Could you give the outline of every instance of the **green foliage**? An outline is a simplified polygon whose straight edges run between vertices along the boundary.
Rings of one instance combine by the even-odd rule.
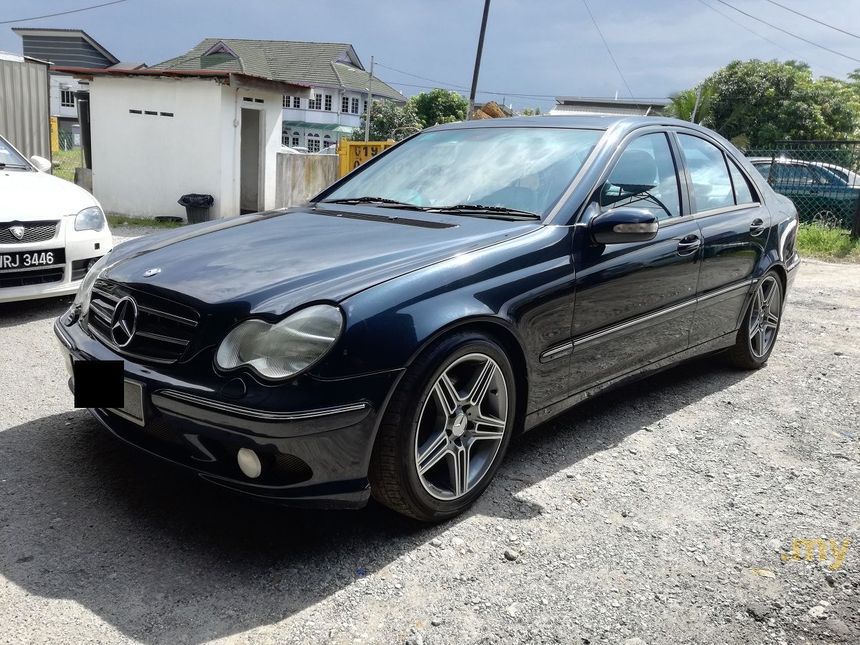
[[[752,148],[764,148],[786,139],[841,139],[856,136],[860,130],[860,69],[851,74],[848,81],[825,77],[814,80],[809,65],[796,61],[750,61],[734,61],[702,82],[708,93],[706,109],[701,120],[698,113],[695,119],[716,130],[729,139],[746,140]],[[695,89],[677,94],[670,110],[680,118],[689,117],[691,96],[695,100]]]
[[[852,240],[848,231],[840,228],[832,228],[815,224],[801,224],[797,238],[797,251],[802,256],[809,256],[827,260],[836,260],[860,262],[860,240]]]
[[[541,115],[541,110],[539,106],[535,108],[525,108],[521,110],[519,114],[522,116],[537,116]]]
[[[414,107],[417,116],[423,127],[428,127],[439,124],[466,120],[468,101],[456,92],[444,89],[438,88],[428,92],[423,92],[409,99],[409,103]]]
[[[704,83],[698,87],[680,92],[672,96],[670,105],[666,109],[667,115],[683,120],[709,126],[711,115],[711,106],[714,94],[713,88],[708,83]]]
[[[398,104],[392,101],[374,100],[371,112],[369,140],[374,141],[381,141],[391,139],[398,141],[414,133],[422,128],[414,107],[409,100],[404,104]],[[360,127],[353,132],[351,139],[364,141],[366,115],[362,114]]]

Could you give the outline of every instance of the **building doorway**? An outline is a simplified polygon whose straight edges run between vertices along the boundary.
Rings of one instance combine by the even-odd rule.
[[[262,129],[261,125],[262,111],[242,108],[241,113],[240,152],[240,213],[246,213],[259,212],[262,208],[261,200],[262,194]]]

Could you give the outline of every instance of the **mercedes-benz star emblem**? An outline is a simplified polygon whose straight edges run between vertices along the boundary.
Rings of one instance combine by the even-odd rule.
[[[152,268],[148,269],[143,273],[143,277],[150,277],[158,274],[161,272],[161,268],[157,267]]]
[[[17,226],[12,226],[8,229],[14,237],[20,240],[23,238],[26,228],[23,226],[15,225]]]
[[[120,299],[117,304],[111,319],[111,336],[118,347],[122,348],[127,346],[132,340],[136,331],[136,325],[138,313],[136,302],[132,297],[127,296]]]

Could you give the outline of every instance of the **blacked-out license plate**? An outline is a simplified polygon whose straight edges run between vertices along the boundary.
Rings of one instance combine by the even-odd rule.
[[[72,364],[75,407],[96,408],[108,409],[120,416],[141,426],[145,424],[144,388],[142,384],[124,377],[124,361],[76,361]]]
[[[40,268],[65,264],[65,250],[61,248],[48,250],[9,252],[0,253],[0,271],[11,271],[34,268]]]

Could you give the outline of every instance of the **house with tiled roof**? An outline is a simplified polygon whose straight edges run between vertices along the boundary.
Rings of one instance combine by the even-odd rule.
[[[21,37],[24,57],[46,61],[51,64],[49,76],[49,94],[50,116],[55,117],[58,123],[60,143],[64,148],[80,145],[80,129],[77,121],[76,92],[87,89],[87,82],[80,82],[71,75],[55,71],[56,66],[72,66],[98,69],[110,67],[120,63],[119,59],[82,29],[54,28],[27,28],[13,27],[12,31]]]
[[[309,88],[311,95],[285,94],[282,99],[283,119],[282,144],[292,147],[305,147],[313,153],[334,144],[341,138],[350,135],[360,124],[360,117],[367,108],[368,96],[400,102],[406,101],[399,92],[366,70],[351,44],[339,43],[206,38],[185,54],[155,65],[154,69],[180,71],[206,68],[242,72],[271,78]]]

